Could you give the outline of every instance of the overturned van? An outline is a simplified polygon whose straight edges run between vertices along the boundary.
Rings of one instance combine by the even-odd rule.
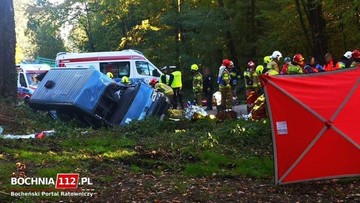
[[[115,81],[120,81],[122,77],[126,76],[130,79],[131,83],[145,82],[148,83],[153,77],[159,78],[162,73],[159,69],[146,58],[141,52],[134,50],[129,49],[129,50],[106,52],[73,53],[69,53],[63,52],[57,54],[56,61],[56,66],[61,67],[74,68],[79,67],[94,68],[105,74],[113,75]]]
[[[67,118],[65,119],[75,118],[79,120],[83,123],[95,127],[105,126],[123,125],[135,120],[141,120],[149,116],[161,116],[170,108],[170,103],[165,95],[157,92],[147,84],[143,83],[128,86],[116,84],[108,77],[102,73],[92,68],[60,68],[50,70],[43,79],[31,98],[30,103],[30,107],[38,110],[51,111],[56,111],[60,118]]]

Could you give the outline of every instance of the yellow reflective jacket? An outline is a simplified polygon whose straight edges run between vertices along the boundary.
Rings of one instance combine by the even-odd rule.
[[[173,89],[169,86],[163,83],[156,83],[154,87],[154,89],[156,89],[158,91],[164,93],[167,97],[168,95],[168,97],[173,95],[174,93]]]
[[[230,77],[230,72],[225,68],[222,73],[221,76],[221,81],[219,85],[221,87],[230,86],[231,76]]]
[[[181,88],[182,86],[182,75],[180,71],[173,71],[175,72],[171,73],[173,76],[173,80],[171,84],[170,84],[172,88]]]
[[[199,72],[198,72],[194,74],[193,79],[193,92],[202,92],[203,90],[203,78],[201,73]]]
[[[290,74],[299,74],[303,73],[303,71],[301,67],[297,65],[290,65],[289,67],[288,65],[287,73]]]

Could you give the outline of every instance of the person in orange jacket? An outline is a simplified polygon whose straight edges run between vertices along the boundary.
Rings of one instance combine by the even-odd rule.
[[[325,60],[326,62],[323,67],[323,68],[326,72],[331,71],[337,70],[341,68],[340,67],[339,63],[334,62],[334,60],[331,54],[329,53],[328,52],[325,56]]]

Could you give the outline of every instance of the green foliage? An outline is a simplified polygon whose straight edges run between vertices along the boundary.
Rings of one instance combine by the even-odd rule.
[[[28,19],[26,35],[30,38],[31,43],[35,45],[34,50],[32,54],[34,54],[33,58],[41,57],[50,58],[55,58],[57,53],[60,52],[65,51],[64,43],[60,36],[60,24],[55,20],[58,16],[55,14],[55,9],[52,4],[46,1],[39,1],[32,5],[27,8],[27,15]]]
[[[38,1],[28,9],[29,22],[28,27],[37,47],[37,55],[53,57],[55,53],[64,50],[62,40],[59,36],[59,31],[70,28],[70,32],[64,39],[68,50],[75,51],[106,51],[126,49],[131,48],[140,50],[160,67],[167,65],[177,65],[185,70],[185,78],[189,66],[194,63],[200,64],[204,67],[208,67],[215,73],[222,59],[226,57],[234,60],[236,66],[243,69],[248,60],[254,60],[261,64],[261,59],[275,50],[280,50],[284,56],[292,56],[296,53],[302,53],[306,56],[315,55],[321,62],[324,58],[318,53],[317,40],[318,33],[314,33],[313,27],[317,25],[310,19],[311,9],[309,5],[319,5],[323,11],[318,17],[325,19],[326,26],[323,30],[327,39],[323,46],[338,59],[347,50],[351,50],[358,46],[359,12],[359,3],[355,1],[326,1],[306,0],[289,1],[283,0],[272,2],[262,0],[240,1],[229,0],[207,1],[197,1],[183,0],[179,1],[115,0],[86,1],[78,0],[67,0],[62,3],[51,4],[48,0]]]

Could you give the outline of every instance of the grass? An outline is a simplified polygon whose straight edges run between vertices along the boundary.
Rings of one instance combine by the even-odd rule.
[[[1,140],[0,157],[0,179],[1,183],[0,190],[7,192],[11,187],[9,178],[16,169],[15,162],[26,163],[29,176],[46,177],[56,177],[56,173],[76,172],[91,177],[98,183],[104,183],[114,181],[122,170],[127,170],[131,173],[138,174],[149,173],[157,175],[167,172],[193,177],[227,176],[248,176],[260,179],[273,177],[273,166],[271,154],[271,140],[269,122],[228,121],[221,123],[211,120],[200,120],[196,122],[185,121],[177,122],[168,121],[160,122],[155,118],[140,122],[135,122],[127,126],[119,128],[105,128],[96,130],[85,128],[79,128],[76,122],[63,123],[58,121],[49,121],[45,115],[38,115],[38,118],[27,118],[24,122],[30,122],[21,132],[37,132],[40,128],[36,124],[40,123],[41,130],[56,129],[56,136],[46,137],[40,140]],[[27,115],[31,110],[22,107],[18,117],[23,113]],[[186,185],[179,185],[179,190],[183,191]]]
[[[200,162],[194,163],[190,163],[185,165],[184,174],[188,176],[203,177],[215,175],[222,176],[247,176],[255,178],[266,178],[271,176],[273,171],[273,161],[269,158],[249,157],[251,158],[240,157],[242,158],[231,159],[224,155],[220,155],[214,152],[208,151],[202,153]]]

